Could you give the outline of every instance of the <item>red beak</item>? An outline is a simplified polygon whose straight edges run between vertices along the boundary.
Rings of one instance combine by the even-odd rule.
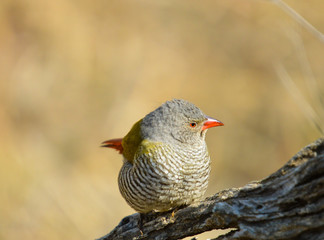
[[[220,121],[210,117],[207,117],[207,118],[203,125],[202,130],[205,130],[210,128],[212,127],[221,126],[225,125]]]

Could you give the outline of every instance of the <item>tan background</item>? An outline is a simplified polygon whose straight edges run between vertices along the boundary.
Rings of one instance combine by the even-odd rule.
[[[103,140],[124,136],[136,121],[165,101],[174,98],[184,98],[196,104],[207,114],[224,122],[226,126],[210,130],[206,137],[213,163],[208,195],[225,188],[242,186],[250,181],[260,179],[275,171],[303,146],[318,138],[320,134],[308,119],[300,103],[291,96],[278,77],[274,69],[276,63],[283,64],[304,96],[319,113],[321,106],[311,96],[323,94],[324,69],[323,65],[324,45],[274,5],[266,1],[243,0],[221,1],[200,1],[140,0],[136,1],[44,0],[2,0],[0,4],[0,184],[0,239],[93,239],[107,233],[125,216],[134,212],[124,201],[118,191],[116,178],[122,163],[120,156],[115,151],[98,148]],[[318,0],[286,1],[320,30],[324,31],[323,0]],[[319,85],[308,89],[310,73],[306,71],[308,63]],[[201,239],[216,236],[207,232]]]

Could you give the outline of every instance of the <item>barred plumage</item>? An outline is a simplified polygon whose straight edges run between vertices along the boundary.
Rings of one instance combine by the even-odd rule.
[[[133,164],[125,160],[118,179],[120,192],[130,206],[139,212],[160,211],[166,211],[182,205],[187,205],[200,200],[203,196],[207,188],[210,169],[210,159],[205,145],[199,146],[194,151],[192,149],[177,151],[171,146],[165,145],[157,151],[155,147],[154,150],[140,156],[136,160]],[[189,153],[192,157],[188,158]]]
[[[144,213],[151,211],[166,211],[183,205],[187,205],[201,200],[207,188],[210,169],[210,159],[205,141],[206,130],[210,128],[224,125],[220,121],[206,116],[201,110],[194,105],[186,101],[176,99],[171,101],[168,101],[136,123],[127,135],[123,138],[105,141],[103,146],[113,148],[119,151],[124,156],[124,163],[120,171],[118,179],[119,188],[122,195],[130,206],[139,212]]]

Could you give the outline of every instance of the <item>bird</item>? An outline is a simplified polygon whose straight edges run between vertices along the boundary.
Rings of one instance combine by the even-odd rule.
[[[120,192],[122,196],[131,207],[136,211],[143,214],[150,212],[164,212],[168,211],[198,202],[202,199],[207,189],[211,162],[205,139],[206,132],[210,128],[224,125],[222,122],[206,115],[195,105],[185,100],[179,99],[173,99],[164,103],[156,109],[134,124],[132,128],[124,138],[118,138],[104,141],[101,146],[114,149],[123,155],[123,164],[118,176],[118,183]]]

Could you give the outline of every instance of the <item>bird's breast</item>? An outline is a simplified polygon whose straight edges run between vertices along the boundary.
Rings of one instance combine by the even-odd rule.
[[[203,196],[207,187],[210,168],[210,159],[206,147],[194,149],[178,149],[173,146],[167,145],[160,146],[156,144],[153,146],[147,147],[143,153],[136,155],[136,161],[132,163],[125,161],[124,165],[121,170],[119,177],[119,185],[121,193],[129,204],[138,211],[143,212],[154,210],[159,211],[164,211],[179,206],[189,204],[200,200]]]
[[[206,146],[200,146],[196,148],[176,148],[173,146],[168,146],[159,153],[156,159],[153,154],[148,164],[152,166],[149,168],[153,171],[156,170],[156,174],[158,174],[165,183],[167,181],[171,184],[169,185],[176,188],[179,190],[188,191],[199,188],[204,185],[208,186],[207,185],[210,169],[210,158]]]

